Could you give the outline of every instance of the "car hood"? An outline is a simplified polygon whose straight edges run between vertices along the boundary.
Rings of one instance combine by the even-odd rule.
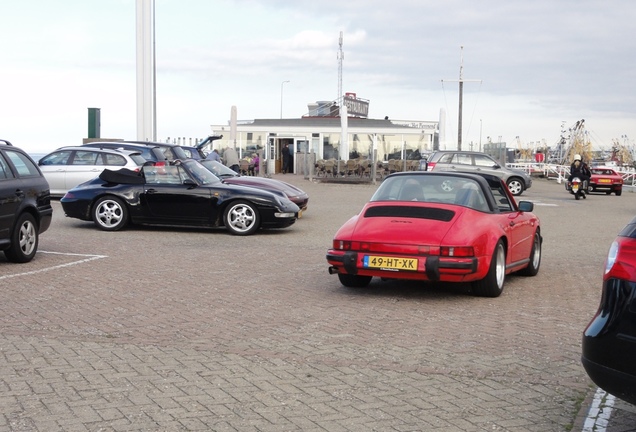
[[[232,184],[249,186],[278,191],[285,193],[288,196],[300,196],[305,195],[305,192],[298,188],[290,184],[278,180],[261,177],[243,176],[236,176],[234,177],[224,177],[223,180],[225,183]]]

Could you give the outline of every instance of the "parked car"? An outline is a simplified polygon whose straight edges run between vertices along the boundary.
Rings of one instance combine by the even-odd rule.
[[[26,152],[14,146],[8,141],[0,139],[0,247],[8,261],[19,263],[29,262],[35,257],[39,243],[39,235],[47,231],[51,223],[53,211],[50,202],[50,193],[48,183],[36,164]]]
[[[94,142],[83,144],[83,146],[100,148],[121,149],[136,151],[140,151],[142,156],[146,161],[179,160],[188,159],[188,156],[178,145],[166,143],[147,142],[139,141],[116,141],[114,142]]]
[[[201,160],[205,159],[206,155],[203,151],[197,147],[184,146],[180,146],[181,148],[189,158],[195,159],[200,161]]]
[[[582,363],[591,380],[604,390],[632,404],[636,404],[636,216],[622,230],[611,245],[605,263],[600,303],[598,309],[584,331],[582,342]]]
[[[605,167],[595,167],[591,169],[591,177],[588,190],[590,192],[604,192],[608,195],[614,193],[618,196],[622,195],[623,180],[622,176],[615,171],[614,169]]]
[[[244,176],[237,173],[219,162],[209,159],[198,161],[223,181],[228,184],[249,186],[271,191],[277,191],[282,192],[304,212],[307,210],[309,197],[307,193],[293,185],[279,180],[269,178],[254,176]]]
[[[286,228],[296,221],[299,208],[283,195],[255,188],[226,184],[195,160],[188,159],[183,161],[147,163],[139,173],[125,169],[116,171],[104,170],[98,178],[82,184],[68,191],[61,201],[64,212],[69,217],[94,222],[99,229],[110,231],[121,230],[130,223],[135,224],[209,228],[224,226],[230,234],[241,235],[253,234],[260,228]]]
[[[539,218],[532,212],[534,203],[526,201],[517,203],[504,182],[498,176],[455,172],[428,172],[412,171],[392,174],[388,176],[359,214],[351,218],[337,231],[327,255],[330,274],[337,274],[341,283],[348,287],[363,287],[368,285],[373,277],[438,282],[471,282],[473,295],[496,297],[502,293],[506,275],[515,272],[533,277],[539,271],[542,241]]]
[[[38,163],[40,169],[43,173],[49,184],[52,196],[62,196],[70,189],[80,184],[96,177],[106,168],[117,169],[114,167],[124,167],[138,171],[146,161],[141,155],[140,151],[117,149],[77,147],[62,147],[41,158]]]
[[[504,180],[513,195],[518,196],[531,187],[532,179],[530,175],[521,170],[510,169],[498,163],[497,161],[487,154],[479,152],[463,151],[436,151],[429,156],[427,160],[427,171],[455,171],[492,174]]]

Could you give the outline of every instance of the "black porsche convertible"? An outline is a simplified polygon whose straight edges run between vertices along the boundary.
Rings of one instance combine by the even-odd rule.
[[[199,227],[208,228],[224,226],[229,233],[237,235],[251,235],[261,228],[286,228],[296,221],[299,208],[283,194],[249,187],[226,184],[195,160],[189,159],[184,161],[147,163],[137,172],[126,169],[115,171],[105,170],[99,176],[68,191],[60,201],[66,216],[88,221],[93,221],[98,228],[108,231],[121,230],[129,224]]]

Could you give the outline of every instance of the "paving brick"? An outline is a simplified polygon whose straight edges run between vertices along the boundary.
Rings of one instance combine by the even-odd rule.
[[[113,233],[99,232],[90,223],[64,218],[59,202],[54,202],[54,224],[41,238],[40,251],[29,265],[14,267],[0,259],[0,272],[13,275],[0,281],[3,296],[0,315],[0,430],[71,431],[153,431],[157,430],[272,431],[496,431],[545,432],[570,430],[578,413],[577,401],[592,390],[580,363],[580,334],[599,302],[601,265],[610,241],[634,211],[636,194],[624,194],[620,200],[604,200],[601,207],[586,206],[590,247],[582,257],[567,248],[567,238],[583,228],[562,221],[574,220],[580,205],[564,198],[563,188],[539,179],[523,197],[556,205],[535,207],[544,224],[544,255],[540,274],[533,278],[510,276],[503,295],[496,299],[474,298],[461,286],[373,281],[367,289],[346,289],[326,271],[325,253],[337,228],[360,209],[376,188],[371,185],[315,184],[295,176],[284,177],[310,193],[310,210],[290,229],[262,232],[250,237],[230,236],[223,231],[135,228]],[[568,267],[572,259],[586,264],[573,271]],[[605,219],[607,209],[622,217]]]

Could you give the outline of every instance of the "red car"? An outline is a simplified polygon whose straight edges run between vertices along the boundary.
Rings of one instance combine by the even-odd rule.
[[[300,189],[288,183],[274,179],[255,176],[244,176],[240,175],[224,165],[216,161],[209,159],[198,160],[203,165],[224,182],[228,184],[247,186],[253,187],[283,194],[300,208],[302,212],[307,210],[309,197],[307,193]]]
[[[591,169],[591,173],[592,173],[589,186],[589,192],[604,192],[609,196],[613,191],[619,197],[622,193],[623,179],[621,175],[617,173],[614,169],[605,167],[596,167]]]
[[[532,213],[534,203],[527,201],[516,202],[505,183],[495,175],[452,172],[415,172],[396,173],[388,176],[359,214],[353,217],[338,230],[326,257],[330,274],[337,274],[341,283],[348,287],[366,287],[373,278],[452,282],[468,282],[472,284],[472,293],[479,296],[496,297],[502,293],[506,276],[513,272],[534,277],[539,271],[542,241],[539,218]]]

